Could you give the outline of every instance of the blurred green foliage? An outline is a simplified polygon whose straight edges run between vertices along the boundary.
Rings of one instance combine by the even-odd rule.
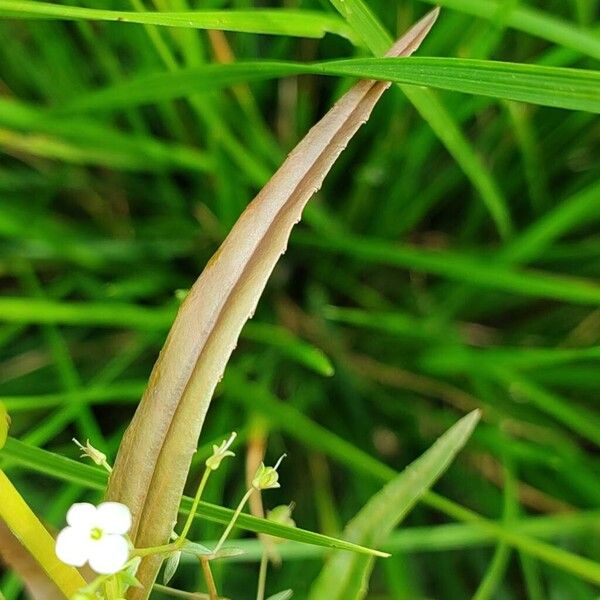
[[[442,495],[497,522],[519,519],[518,531],[548,540],[560,549],[600,562],[599,402],[600,275],[600,124],[595,114],[529,105],[479,96],[394,85],[339,160],[291,240],[229,366],[201,438],[202,448],[234,429],[250,444],[258,421],[268,434],[269,456],[290,455],[281,471],[282,489],[270,493],[268,504],[297,503],[294,519],[300,526],[334,536],[386,479],[419,455],[462,413],[480,406],[484,417],[467,448],[435,489]],[[361,45],[332,34],[319,39],[192,30],[83,20],[75,22],[4,19],[0,20],[0,397],[12,415],[11,435],[28,444],[76,458],[71,438],[89,439],[112,459],[178,305],[175,290],[188,289],[236,219],[293,146],[351,82],[342,78],[303,76],[257,82],[175,98],[75,114],[63,109],[95,92],[140,79],[168,86],[162,74],[224,60],[325,60],[381,53],[386,38],[377,22],[367,20],[357,32],[345,0],[334,1]],[[469,598],[530,599],[594,599],[598,590],[585,578],[517,550],[467,524],[452,524],[430,501],[415,508],[393,542],[399,551],[376,567],[369,599]],[[418,55],[487,59],[594,70],[598,66],[597,0],[443,0],[442,16]],[[99,491],[36,473],[8,455],[2,465],[41,517],[54,526],[61,526],[67,506],[78,498],[97,500]],[[284,546],[284,567],[270,572],[269,589],[293,588],[304,599],[322,564],[319,550]],[[417,0],[369,0],[369,5],[390,33],[403,30],[430,7]],[[156,0],[156,5],[107,0],[101,7],[124,10],[251,9],[259,2]],[[244,464],[241,460],[223,464],[205,499],[227,506],[244,491]],[[257,564],[223,563],[214,573],[225,595],[243,599],[254,585]],[[280,6],[337,16],[327,0],[293,0]],[[182,565],[172,584],[193,589],[200,577],[192,565]],[[222,528],[206,521],[193,529],[192,539],[217,539]],[[19,598],[20,582],[6,573],[0,583],[6,600]]]

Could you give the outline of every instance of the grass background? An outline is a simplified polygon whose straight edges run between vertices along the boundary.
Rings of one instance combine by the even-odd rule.
[[[233,356],[202,435],[198,464],[212,443],[234,429],[239,432],[238,457],[215,475],[205,499],[232,507],[244,488],[244,448],[267,443],[270,460],[287,451],[281,489],[264,497],[269,506],[294,500],[299,525],[335,536],[387,477],[422,453],[461,413],[480,406],[484,417],[467,448],[437,486],[436,492],[497,522],[520,519],[517,531],[542,538],[569,553],[600,561],[599,413],[600,351],[598,120],[595,114],[522,104],[481,96],[394,85],[339,160],[299,226]],[[28,3],[5,1],[0,3],[0,395],[14,419],[11,434],[22,442],[75,458],[71,437],[89,438],[112,459],[179,303],[176,291],[188,288],[249,201],[299,139],[350,84],[351,79],[307,76],[253,82],[211,92],[210,78],[174,97],[167,73],[231,60],[308,62],[383,53],[388,37],[376,22],[344,0],[334,0],[346,23],[326,0],[270,3],[269,7],[302,10],[298,36],[233,33],[84,20],[72,22],[10,18],[10,11],[26,11]],[[416,508],[390,542],[395,554],[376,568],[369,598],[597,599],[598,562],[578,571],[499,543],[434,496]],[[498,60],[583,69],[598,68],[597,1],[443,0],[442,15],[418,55]],[[26,498],[49,523],[60,528],[66,508],[76,499],[100,497],[79,480],[66,483],[34,453],[24,460],[14,442],[5,450],[2,463]],[[269,590],[291,588],[303,599],[320,569],[323,550],[306,546],[283,546],[284,566],[270,573]],[[248,539],[246,558],[217,570],[223,593],[233,598],[250,598],[259,559],[256,544]],[[370,0],[369,5],[390,33],[401,31],[431,7],[417,0]],[[157,0],[156,5],[106,0],[100,8],[128,11],[255,8],[256,2]],[[251,12],[242,23],[251,31],[285,32],[290,22]],[[192,590],[200,577],[193,565],[184,565],[173,584]],[[0,588],[8,600],[20,597],[19,580],[4,573]],[[202,521],[192,539],[217,539],[222,526]],[[120,103],[85,109],[87,101],[104,88]],[[124,85],[138,82],[151,100],[137,101]],[[339,33],[319,38],[323,25]]]

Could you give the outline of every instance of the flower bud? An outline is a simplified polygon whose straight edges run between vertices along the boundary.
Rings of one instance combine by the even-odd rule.
[[[274,467],[266,467],[262,462],[256,473],[251,484],[254,489],[261,490],[279,488],[280,484],[278,480],[279,476],[277,470],[286,454],[283,454]]]
[[[213,444],[213,455],[206,460],[205,464],[208,469],[215,471],[219,468],[222,460],[228,456],[236,456],[229,448],[237,436],[236,432],[232,432],[229,438],[220,444],[219,446]]]
[[[107,459],[106,455],[97,449],[92,446],[88,439],[84,447],[78,440],[74,438],[72,440],[81,451],[82,451],[81,458],[89,457],[95,464],[99,466],[103,466],[107,465]]]

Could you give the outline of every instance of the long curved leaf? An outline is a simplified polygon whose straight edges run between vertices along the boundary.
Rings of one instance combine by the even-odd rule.
[[[352,136],[367,119],[377,101],[390,84],[362,80],[347,93],[305,137],[245,211],[192,288],[181,306],[166,342],[151,375],[148,387],[121,444],[107,492],[108,498],[127,504],[133,513],[132,538],[137,547],[156,546],[168,540],[174,523],[190,464],[210,401],[240,334],[243,325],[252,314],[274,266],[286,248],[291,230],[300,219],[304,207]],[[410,30],[391,49],[390,56],[407,55],[416,50],[436,19],[438,11],[433,11]],[[128,596],[133,600],[145,599],[161,564],[161,557],[148,557],[142,563],[137,575],[145,589],[132,589]]]

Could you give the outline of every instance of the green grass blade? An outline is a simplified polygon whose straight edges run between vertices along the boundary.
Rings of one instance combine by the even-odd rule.
[[[600,112],[600,73],[590,70],[468,59],[410,57],[412,58],[354,59],[308,64],[304,63],[263,61],[220,65],[209,64],[201,67],[144,76],[123,84],[99,90],[77,98],[70,103],[59,108],[59,112],[74,112],[112,109],[151,103],[198,93],[204,93],[243,83],[300,74],[318,74],[332,76],[344,76],[391,81],[401,84],[432,87],[459,92],[575,110]],[[441,114],[441,104],[439,98],[426,96],[428,103],[421,108],[428,114]]]
[[[176,306],[150,308],[133,304],[114,302],[60,302],[43,298],[1,297],[0,302],[0,322],[73,325],[80,326],[120,327],[145,331],[167,331],[172,323],[177,311]],[[242,332],[243,339],[277,348],[287,357],[322,375],[331,376],[334,371],[331,361],[321,350],[294,336],[289,330],[279,326],[266,323],[249,322]]]
[[[474,411],[460,420],[434,443],[424,454],[393,479],[365,505],[363,509],[353,518],[344,530],[344,537],[357,543],[367,542],[378,546],[384,542],[392,531],[402,520],[419,499],[441,476],[451,463],[453,459],[469,438],[479,419],[480,411]],[[365,597],[368,587],[368,582],[374,561],[358,559],[345,553],[336,553],[328,561],[313,585],[309,596],[309,600],[359,600]]]
[[[491,173],[486,167],[471,144],[461,130],[457,121],[437,96],[430,90],[421,90],[401,85],[402,91],[428,124],[472,183],[492,217],[501,236],[506,238],[511,233],[512,225],[508,205]],[[352,27],[375,56],[384,55],[392,39],[370,8],[363,0],[330,0],[333,5]]]
[[[578,304],[600,305],[600,286],[593,282],[579,278],[555,275],[538,271],[513,268],[505,265],[455,251],[437,251],[349,235],[338,235],[324,239],[298,231],[293,241],[309,247],[338,254],[342,254],[369,263],[377,263],[412,269],[438,275],[478,287],[500,290],[524,296],[550,298]]]
[[[0,0],[0,16],[27,19],[51,19],[107,21],[150,25],[231,31],[260,34],[281,35],[315,38],[323,37],[327,33],[333,33],[354,41],[355,37],[351,29],[338,17],[323,12],[294,10],[238,10],[171,12],[154,12],[118,11],[79,7],[25,0]]]
[[[105,490],[109,475],[102,469],[80,463],[71,459],[25,444],[13,438],[9,438],[5,446],[0,452],[0,456],[10,460],[13,465],[17,465],[43,474],[48,476],[100,491]],[[354,543],[307,531],[284,526],[277,523],[242,513],[235,525],[250,531],[272,535],[285,539],[332,548],[343,549],[368,555],[385,556],[386,554]],[[233,514],[233,510],[207,503],[201,502],[197,512],[198,516],[219,523],[228,524]],[[184,497],[181,504],[180,513],[185,515],[189,513],[193,502],[191,498]]]
[[[526,6],[522,3],[508,11],[504,18],[505,25],[540,38],[590,56],[600,60],[600,38],[593,32],[582,28],[532,7]],[[499,0],[423,0],[427,2],[449,8],[491,21],[495,20],[501,7]]]

